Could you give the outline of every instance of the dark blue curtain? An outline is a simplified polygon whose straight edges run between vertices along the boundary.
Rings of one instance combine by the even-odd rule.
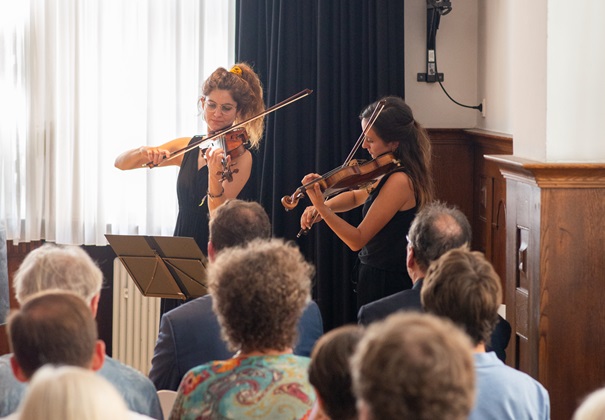
[[[349,279],[357,257],[323,224],[315,226],[308,235],[297,239],[300,215],[309,202],[303,198],[295,210],[286,212],[280,202],[282,196],[292,194],[305,174],[312,172],[324,173],[342,164],[361,132],[358,116],[363,107],[384,95],[404,96],[404,55],[403,0],[289,0],[239,0],[237,4],[236,41],[236,60],[251,63],[264,84],[266,105],[270,106],[306,88],[314,91],[311,95],[273,113],[267,119],[266,132],[260,149],[256,152],[251,181],[255,195],[271,216],[275,236],[296,240],[307,259],[315,264],[317,272],[313,296],[320,306],[327,330],[356,320],[354,286]],[[360,209],[344,214],[345,219],[354,224],[360,223]],[[361,150],[357,157],[367,158]]]

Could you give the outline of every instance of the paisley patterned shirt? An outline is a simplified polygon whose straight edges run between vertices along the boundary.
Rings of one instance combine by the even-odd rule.
[[[300,419],[306,418],[310,412],[315,401],[315,393],[308,380],[307,373],[309,358],[287,354],[272,356],[251,356],[211,362],[192,369],[185,375],[178,389],[178,395],[171,414],[170,419]]]

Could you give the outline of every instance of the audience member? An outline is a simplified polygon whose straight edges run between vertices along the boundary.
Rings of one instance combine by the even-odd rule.
[[[472,238],[471,227],[465,215],[458,209],[439,202],[433,202],[419,212],[412,223],[408,235],[407,258],[407,268],[414,287],[361,307],[358,316],[359,323],[363,325],[382,319],[399,310],[407,310],[422,311],[420,296],[424,278],[429,265],[450,249],[466,246],[470,246]],[[506,357],[505,350],[511,337],[511,328],[509,323],[501,317],[487,345],[489,351],[495,351],[499,358],[504,361]]]
[[[475,367],[477,378],[477,395],[476,404],[469,418],[485,420],[546,419],[550,419],[550,403],[548,393],[541,384],[526,374],[507,366],[499,360],[493,352],[486,353],[485,344],[498,320],[498,310],[502,296],[500,280],[493,268],[481,253],[460,248],[449,251],[431,265],[427,273],[421,295],[423,306],[429,312],[450,319],[464,329],[471,339],[475,347],[474,351]]]
[[[573,420],[601,420],[605,419],[605,388],[601,388],[589,394],[574,413]]]
[[[105,358],[105,346],[103,341],[97,339],[97,326],[89,307],[83,299],[72,292],[58,291],[41,292],[27,300],[20,309],[10,316],[8,326],[9,343],[13,352],[10,360],[15,377],[24,382],[30,381],[46,364],[72,366],[79,369],[87,369],[94,378],[93,371],[100,370]],[[29,387],[17,411],[6,418],[23,420],[44,418],[59,419],[103,419],[116,417],[103,416],[107,409],[96,413],[98,403],[92,403],[97,399],[105,399],[108,405],[110,396],[95,395],[98,391],[86,384],[71,382],[69,378],[52,377],[44,379]],[[123,400],[114,388],[100,376],[96,376],[100,382],[104,383],[115,395],[123,408],[122,418],[150,418],[139,414],[128,411]],[[88,413],[85,417],[80,415],[82,410]]]
[[[316,406],[311,419],[320,420],[352,420],[357,419],[356,404],[355,396],[353,394],[349,360],[363,334],[362,326],[346,325],[332,330],[321,337],[317,342],[312,352],[309,370],[309,380],[315,390],[317,397]]]
[[[50,365],[46,365],[36,372],[17,413],[20,420],[58,419],[65,420],[127,420],[135,418],[143,418],[143,416],[134,417],[128,410],[124,401],[115,388],[101,376],[82,368],[70,366],[54,367]]]
[[[234,356],[221,336],[218,321],[212,309],[213,298],[210,294],[196,299],[166,313],[162,316],[159,334],[154,351],[151,370],[149,376],[158,390],[163,389],[177,390],[184,375],[192,368],[211,361],[227,359]],[[269,239],[271,235],[271,227],[268,215],[259,203],[232,199],[217,208],[210,222],[210,240],[208,244],[208,255],[211,262],[215,259],[217,253],[228,248],[244,245],[254,239]],[[315,302],[310,301],[305,309],[298,325],[299,340],[294,350],[294,355],[309,356],[315,342],[323,333],[323,325],[319,308]]]
[[[306,376],[310,358],[292,355],[292,348],[296,340],[297,324],[310,297],[311,280],[314,269],[305,260],[296,246],[277,239],[252,241],[244,248],[236,247],[221,251],[208,271],[209,289],[213,295],[213,307],[217,314],[222,333],[231,349],[238,352],[232,359],[207,363],[190,370],[182,380],[170,419],[223,418],[237,419],[244,418],[281,418],[300,419],[308,415],[315,401],[315,393]]]
[[[473,371],[472,346],[465,334],[448,321],[426,314],[407,312],[391,315],[384,321],[374,323],[368,327],[351,360],[351,366],[359,416],[360,420],[396,420],[405,419],[428,420],[466,420],[473,405],[475,379]]]
[[[92,316],[96,316],[103,278],[102,273],[85,251],[78,247],[46,244],[29,253],[15,274],[14,285],[18,302],[22,305],[31,296],[40,292],[55,289],[74,292],[88,303]],[[143,374],[105,355],[105,361],[99,373],[117,388],[131,410],[158,419],[163,418],[155,387]],[[0,416],[6,416],[16,410],[25,392],[25,385],[17,380],[11,371],[10,362],[11,355],[0,356]]]

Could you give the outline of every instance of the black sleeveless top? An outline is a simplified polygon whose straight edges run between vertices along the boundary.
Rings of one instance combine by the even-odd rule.
[[[200,204],[207,193],[208,185],[208,167],[205,166],[198,170],[198,164],[199,148],[196,147],[184,154],[177,180],[177,194],[179,210],[174,232],[174,236],[178,236],[193,237],[202,251],[206,254],[209,235],[209,218],[208,199],[206,199],[200,207]],[[249,181],[239,194],[239,198],[249,198],[250,194],[247,192]],[[193,141],[199,141],[199,137],[196,136],[190,140],[189,145]]]
[[[364,264],[380,269],[388,271],[401,271],[406,272],[407,243],[406,236],[417,211],[417,205],[409,210],[399,211],[392,218],[360,251],[358,255],[359,260]],[[376,188],[371,192],[363,207],[362,212],[364,218],[378,196],[381,189],[392,173],[383,177]]]

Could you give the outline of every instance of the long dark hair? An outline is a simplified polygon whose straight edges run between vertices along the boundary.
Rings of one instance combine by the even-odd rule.
[[[401,163],[405,171],[410,178],[413,185],[417,205],[420,209],[433,200],[434,190],[431,169],[431,144],[426,130],[415,120],[411,109],[401,97],[389,96],[384,98],[386,102],[385,106],[373,126],[374,131],[386,142],[397,142],[398,146],[394,153]],[[380,101],[376,101],[368,106],[360,113],[360,119],[368,119]]]

